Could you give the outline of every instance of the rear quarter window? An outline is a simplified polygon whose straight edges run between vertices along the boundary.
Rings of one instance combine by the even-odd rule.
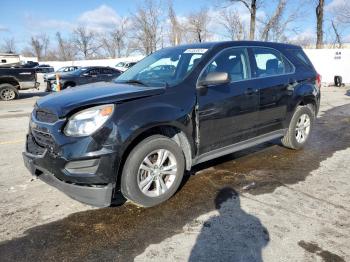
[[[297,62],[298,64],[303,65],[309,68],[314,69],[314,68],[311,62],[305,53],[302,49],[289,49],[288,51],[294,58]]]

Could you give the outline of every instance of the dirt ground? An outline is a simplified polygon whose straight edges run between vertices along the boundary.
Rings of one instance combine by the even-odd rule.
[[[21,156],[30,113],[35,102],[43,93],[30,91],[22,95],[20,100],[0,103],[0,261],[202,261],[350,261],[350,166],[349,162],[350,146],[350,91],[344,88],[324,87],[322,91],[321,110],[311,139],[303,150],[294,151],[283,148],[277,140],[202,164],[194,168],[186,178],[180,191],[167,202],[159,206],[147,209],[139,208],[129,203],[116,207],[98,209],[76,202],[57,190],[32,177],[25,168]]]

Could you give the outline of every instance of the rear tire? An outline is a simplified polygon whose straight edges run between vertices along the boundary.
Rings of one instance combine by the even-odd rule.
[[[140,142],[130,153],[126,160],[123,170],[121,180],[121,191],[124,196],[137,205],[145,207],[149,207],[157,205],[167,200],[175,194],[183,178],[185,167],[185,162],[184,155],[180,147],[174,141],[163,135],[153,135]]]
[[[298,149],[302,148],[309,138],[312,131],[315,117],[315,113],[312,105],[308,106],[298,106],[295,111],[291,120],[288,130],[286,134],[281,141],[284,146],[291,149]]]
[[[10,84],[1,84],[0,87],[0,100],[7,101],[15,99],[18,97],[18,93],[16,87]]]

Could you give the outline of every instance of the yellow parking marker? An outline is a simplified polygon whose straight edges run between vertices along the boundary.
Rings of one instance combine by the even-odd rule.
[[[0,145],[14,144],[21,143],[25,141],[24,139],[19,139],[17,140],[13,140],[5,141],[1,142],[0,140]]]

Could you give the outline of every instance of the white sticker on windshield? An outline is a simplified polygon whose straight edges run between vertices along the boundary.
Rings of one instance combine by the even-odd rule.
[[[184,54],[185,53],[199,54],[203,54],[209,49],[200,48],[196,49],[189,49],[185,50]]]

